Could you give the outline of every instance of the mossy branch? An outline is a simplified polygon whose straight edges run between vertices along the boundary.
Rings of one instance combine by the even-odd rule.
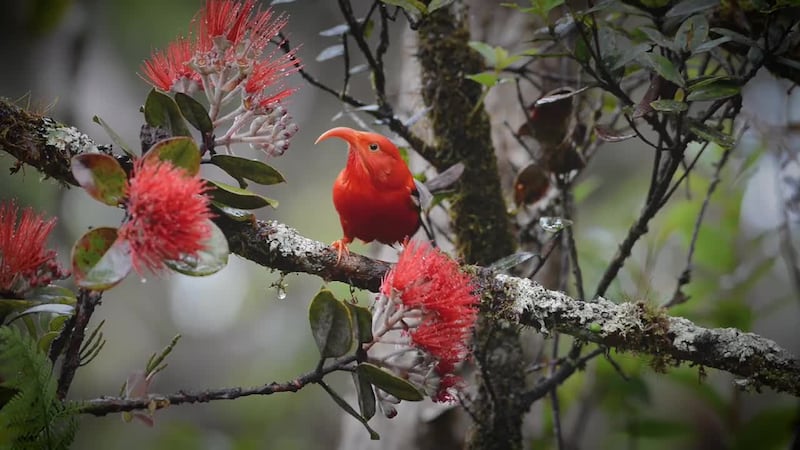
[[[590,342],[654,357],[670,365],[682,362],[723,370],[741,378],[737,383],[743,387],[759,388],[766,387],[800,397],[800,360],[773,341],[756,334],[729,328],[705,328],[684,318],[670,316],[663,310],[651,307],[643,303],[613,302],[601,298],[589,303],[574,299],[560,292],[548,290],[530,280],[495,274],[488,269],[472,266],[486,303],[492,303],[493,320],[504,320],[517,325],[533,327],[541,331],[565,333]],[[230,243],[232,251],[258,264],[285,272],[301,272],[317,275],[328,281],[342,281],[359,288],[376,290],[390,265],[385,262],[354,254],[345,257],[340,264],[336,263],[336,250],[322,243],[300,235],[297,231],[276,221],[235,222],[220,219],[219,223]],[[69,155],[65,152],[53,152],[48,159],[30,157],[13,153],[0,140],[0,150],[10,153],[21,161],[30,161],[38,171],[45,165],[61,165],[64,169],[50,172],[52,177],[69,184]],[[36,130],[42,119],[0,100],[0,111],[18,111],[13,119],[21,129]],[[27,148],[33,152],[45,152],[44,141],[34,136],[19,136],[27,142],[40,143]],[[24,120],[35,121],[35,124],[18,124]]]

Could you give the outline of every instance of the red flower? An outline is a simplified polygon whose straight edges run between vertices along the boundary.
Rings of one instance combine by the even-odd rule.
[[[69,274],[56,263],[56,254],[54,250],[45,249],[45,241],[55,225],[56,219],[45,220],[43,216],[36,216],[31,208],[24,209],[21,216],[17,222],[18,206],[13,201],[0,203],[0,297],[21,297],[24,293],[32,288],[49,284],[52,280],[66,278]]]
[[[209,199],[204,194],[208,188],[204,181],[197,176],[190,176],[184,169],[176,167],[169,162],[140,159],[134,165],[133,175],[126,186],[128,220],[119,228],[119,238],[127,240],[130,244],[133,266],[140,274],[145,266],[152,272],[160,272],[165,268],[164,260],[176,260],[189,255],[196,255],[203,247],[203,241],[210,236],[211,230],[207,220],[212,216],[209,209]]]
[[[144,79],[160,90],[189,93],[202,89],[208,103],[207,111],[215,129],[213,146],[223,147],[229,152],[232,145],[245,143],[263,151],[270,156],[280,155],[285,151],[298,128],[280,102],[295,92],[281,84],[282,78],[297,71],[301,65],[294,50],[285,53],[277,44],[271,52],[263,52],[268,45],[279,41],[281,31],[287,24],[286,16],[274,14],[271,9],[262,10],[256,6],[256,0],[208,0],[197,15],[192,27],[193,42],[180,39],[172,44],[162,53],[155,53],[143,66]]]
[[[150,59],[145,61],[142,67],[144,74],[143,78],[152,85],[163,91],[170,91],[178,83],[182,81],[199,83],[201,77],[188,65],[192,58],[194,50],[191,43],[187,39],[180,38],[173,42],[162,52],[154,52]],[[189,89],[176,89],[180,91],[185,91]]]
[[[235,45],[239,43],[243,37],[248,20],[254,8],[254,0],[246,0],[243,4],[235,1],[227,0],[209,0],[203,9],[199,13],[200,18],[198,33],[202,49],[209,50],[214,39],[223,36],[230,44]]]
[[[412,345],[430,357],[432,366],[439,378],[436,382],[436,388],[432,396],[437,401],[452,401],[451,390],[459,380],[453,373],[457,364],[468,355],[468,341],[477,316],[477,300],[471,277],[460,270],[458,264],[441,251],[433,248],[427,242],[407,241],[398,261],[385,277],[380,289],[383,298],[391,299],[375,311],[381,310],[380,320],[387,324],[383,328],[396,329],[396,325],[390,324],[386,317],[401,317],[402,326],[406,329]],[[424,367],[419,373],[425,373]]]
[[[248,77],[245,86],[245,91],[248,95],[246,102],[248,108],[259,108],[264,109],[289,96],[295,91],[291,89],[286,89],[282,86],[278,84],[280,79],[297,70],[292,60],[286,59],[277,59],[273,60],[267,59],[254,65],[252,72]]]

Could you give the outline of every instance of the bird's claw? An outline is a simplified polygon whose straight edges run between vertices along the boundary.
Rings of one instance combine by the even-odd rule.
[[[349,250],[347,246],[347,242],[344,238],[339,240],[335,241],[330,246],[338,251],[337,258],[337,264],[339,264],[342,258],[342,255],[345,254],[349,256]]]

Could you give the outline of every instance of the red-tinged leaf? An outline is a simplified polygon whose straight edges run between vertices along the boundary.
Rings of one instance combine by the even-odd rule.
[[[77,285],[84,288],[95,290],[107,290],[119,283],[130,271],[132,267],[129,244],[125,241],[117,240],[117,229],[108,227],[94,228],[82,236],[73,246],[71,259],[73,276]]]
[[[520,171],[517,175],[514,181],[514,200],[517,207],[524,205],[529,205],[541,200],[550,188],[550,181],[548,173],[540,163],[531,163]]]
[[[153,145],[144,157],[147,160],[152,160],[169,161],[175,166],[185,169],[189,175],[195,175],[199,172],[201,156],[199,148],[194,140],[190,137],[181,136],[162,140]]]
[[[595,125],[595,132],[598,138],[603,141],[608,142],[619,142],[627,140],[632,138],[636,136],[636,132],[628,132],[626,133],[618,130],[614,130],[608,127],[601,125]]]
[[[640,118],[653,111],[653,107],[651,106],[651,102],[657,99],[661,90],[662,85],[665,81],[659,76],[657,76],[652,78],[647,90],[633,112],[632,117],[634,119]]]
[[[74,156],[71,161],[71,171],[77,182],[94,198],[109,205],[116,206],[120,204],[124,198],[127,175],[115,158],[109,155],[100,153],[85,153]]]

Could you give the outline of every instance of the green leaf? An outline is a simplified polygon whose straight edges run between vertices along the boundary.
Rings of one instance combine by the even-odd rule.
[[[666,37],[658,30],[646,26],[638,29],[648,37],[651,42],[656,44],[659,46],[667,49],[676,50],[674,42]]]
[[[654,53],[647,53],[645,56],[645,61],[647,61],[649,66],[658,73],[661,77],[682,87],[686,84],[685,83],[682,76],[669,59],[661,55]]]
[[[546,19],[551,10],[558,6],[564,4],[564,0],[531,0],[531,7],[523,9],[526,12],[531,12],[545,19]]]
[[[699,45],[694,49],[693,53],[694,55],[712,50],[720,45],[728,42],[732,40],[729,36],[724,36],[719,38],[704,42]]]
[[[144,156],[144,160],[152,160],[157,159],[161,161],[169,161],[175,166],[185,169],[189,175],[194,176],[199,172],[201,156],[199,148],[196,143],[191,137],[180,136],[162,140],[154,144]]]
[[[692,52],[707,39],[709,31],[709,24],[704,14],[699,14],[691,16],[688,20],[683,22],[676,33],[675,42],[677,48],[687,51]]]
[[[59,304],[51,304],[40,304],[29,308],[12,316],[7,322],[10,323],[17,319],[31,314],[44,313],[62,315],[72,315],[75,309],[73,305]]]
[[[213,124],[209,117],[208,113],[203,105],[189,95],[180,92],[175,94],[175,101],[182,114],[190,124],[202,133],[211,133],[213,130]]]
[[[352,375],[356,390],[361,416],[368,420],[372,418],[376,412],[376,398],[371,383],[363,378],[357,373],[353,371]]]
[[[418,0],[380,0],[384,3],[389,5],[398,6],[410,13],[427,13],[428,9],[424,3]]]
[[[469,41],[468,46],[480,53],[483,57],[485,61],[487,66],[494,67],[496,64],[496,57],[497,55],[494,47],[484,42],[478,41]]]
[[[699,12],[705,12],[719,5],[719,0],[684,0],[674,6],[664,14],[664,18],[687,16]]]
[[[750,38],[742,34],[735,31],[724,28],[717,27],[713,27],[709,30],[724,37],[728,37],[733,41],[747,46],[753,48],[758,48],[759,46],[757,42]]]
[[[99,290],[107,290],[119,283],[130,272],[132,265],[130,254],[130,247],[127,241],[117,240],[117,228],[101,227],[91,230],[82,236],[73,246],[71,258],[72,264],[72,273],[77,285],[86,289]]]
[[[19,312],[38,304],[38,302],[29,300],[13,299],[0,299],[0,324],[4,323],[5,318],[14,313]]]
[[[707,141],[715,143],[725,149],[732,148],[735,143],[734,139],[729,135],[715,129],[711,128],[703,123],[693,120],[688,123],[690,131],[694,133],[697,137],[703,141]]]
[[[260,161],[229,155],[223,155],[219,154],[211,157],[210,162],[222,169],[230,175],[238,180],[247,179],[262,185],[271,185],[285,182],[284,177],[274,168]]]
[[[352,346],[353,330],[352,318],[348,309],[343,303],[335,298],[332,292],[326,289],[321,289],[312,301],[309,310],[309,319],[313,336],[322,358],[342,356],[348,352]]]
[[[574,51],[573,53],[575,58],[578,62],[587,63],[590,59],[592,55],[590,51],[589,52],[589,47],[585,39],[579,37],[576,43]]]
[[[466,78],[476,82],[488,88],[495,86],[499,80],[499,75],[494,72],[489,71],[476,74],[465,75]]]
[[[741,89],[735,82],[728,80],[722,80],[691,88],[686,101],[708,101],[717,100],[737,95],[739,94]]]
[[[124,198],[127,175],[115,158],[109,155],[101,153],[84,153],[74,156],[71,160],[71,171],[78,184],[85,189],[90,196],[106,204],[113,206],[119,205]]]
[[[172,98],[165,94],[153,89],[149,93],[144,106],[144,114],[146,123],[151,126],[156,127],[160,127],[169,130],[173,136],[190,136],[191,134],[188,128],[177,104]]]
[[[57,377],[47,353],[42,350],[32,336],[25,334],[17,327],[0,327],[0,376],[3,380],[3,388],[15,390],[13,396],[2,399],[3,406],[0,415],[0,444],[1,448],[26,449],[68,449],[78,427],[77,418],[79,411],[77,403],[60,400],[57,396]]]
[[[255,215],[249,211],[231,207],[227,205],[214,201],[212,201],[211,204],[218,212],[225,215],[231,219],[238,222],[252,221],[255,219]]]
[[[102,126],[111,139],[114,144],[121,148],[123,152],[127,155],[132,158],[136,156],[130,146],[125,143],[123,139],[101,118],[95,115],[92,120],[96,123]]]
[[[363,344],[369,343],[373,341],[372,328],[372,315],[368,308],[362,307],[354,304],[346,303],[346,306],[350,309],[351,315],[354,319],[354,323],[356,331],[356,336],[358,343]]]
[[[76,304],[77,300],[75,294],[72,290],[62,286],[52,284],[47,286],[37,287],[25,294],[25,299],[46,303]]]
[[[428,8],[428,13],[431,13],[437,10],[448,6],[454,2],[454,0],[432,0],[428,5],[427,10]]]
[[[670,113],[676,113],[684,111],[688,109],[688,105],[687,103],[674,100],[665,99],[661,99],[650,102],[652,108],[658,111]]]
[[[58,332],[62,331],[69,317],[61,316],[54,316],[48,324],[48,331],[54,331]]]
[[[55,304],[74,305],[77,301],[75,294],[72,290],[58,285],[49,285],[35,288],[25,294],[25,299],[0,299],[0,323],[2,323],[3,319],[11,313],[22,311],[37,305],[46,304]]]
[[[704,86],[723,80],[731,81],[731,78],[723,75],[704,75],[692,79],[687,81],[687,87],[690,92]]]
[[[227,264],[228,258],[230,252],[227,240],[221,229],[211,220],[207,220],[207,224],[211,230],[209,238],[202,242],[202,249],[197,252],[195,256],[185,255],[181,260],[165,260],[164,263],[172,269],[180,273],[191,276],[205,276],[213,274],[224,268]]]
[[[214,188],[207,193],[217,202],[235,208],[248,210],[257,209],[266,206],[277,208],[278,201],[262,196],[248,190],[240,188],[212,180],[206,180]]]
[[[409,382],[375,365],[368,363],[362,363],[357,366],[356,371],[357,374],[378,388],[396,397],[401,400],[412,401],[419,401],[424,398],[422,392]]]
[[[609,69],[613,71],[624,67],[631,62],[642,56],[646,52],[650,49],[651,45],[647,43],[643,43],[629,48],[624,53],[620,55],[616,62]]]
[[[359,414],[340,396],[334,391],[324,382],[320,382],[318,383],[344,411],[364,425],[370,435],[370,440],[379,440],[380,438],[379,434],[368,425],[367,420]]]
[[[59,336],[60,332],[54,331],[50,331],[45,333],[40,337],[38,341],[39,349],[43,352],[47,352],[49,349],[53,341]],[[64,315],[62,316],[56,316],[59,317],[69,317]]]

